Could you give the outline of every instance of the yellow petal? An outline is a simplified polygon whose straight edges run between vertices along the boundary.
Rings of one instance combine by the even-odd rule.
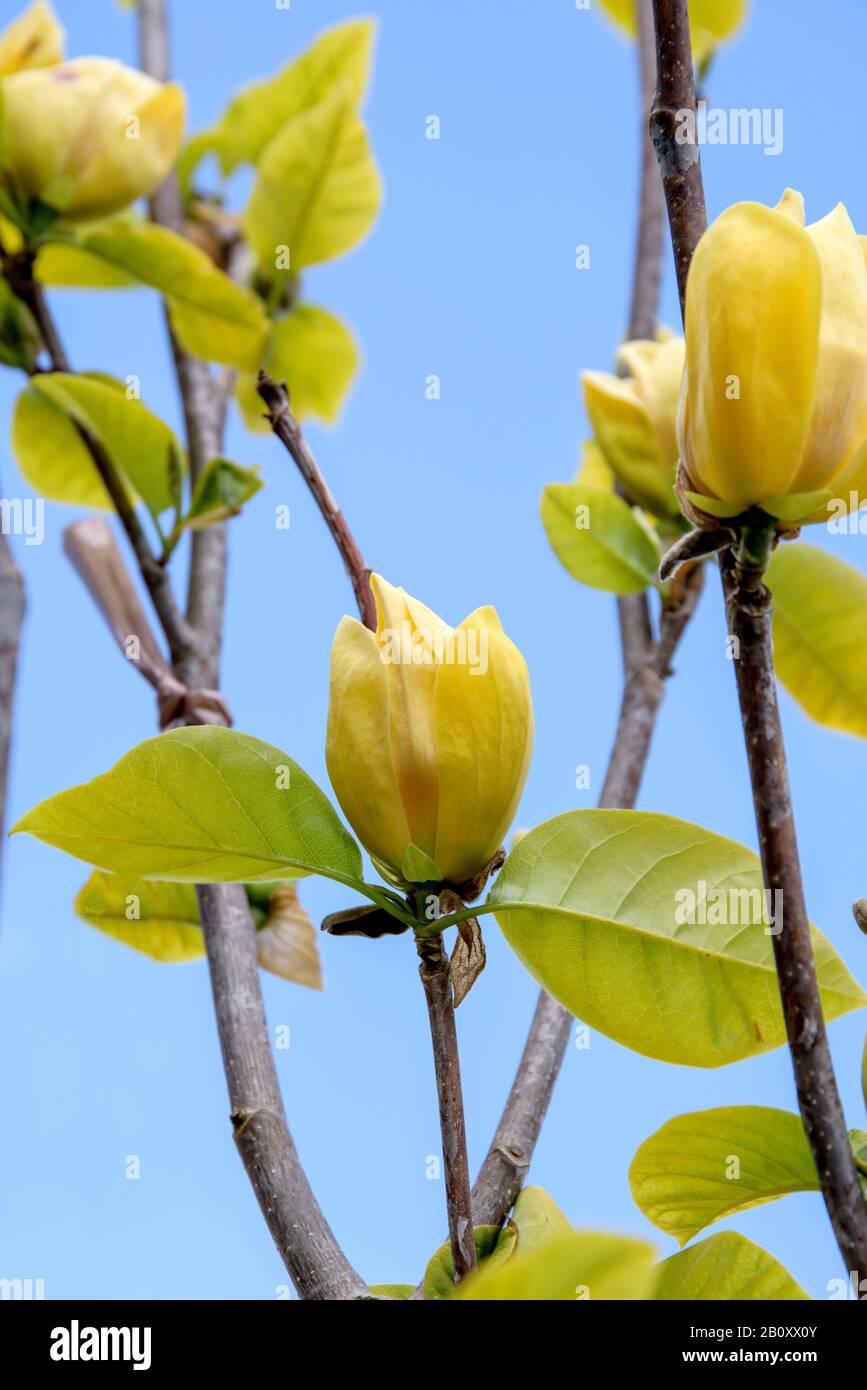
[[[741,203],[725,211],[700,241],[690,269],[686,301],[687,401],[681,416],[681,452],[695,490],[723,500],[738,510],[757,503],[766,495],[788,492],[800,466],[809,433],[815,396],[821,304],[821,274],[817,250],[807,233],[787,216],[754,203]]]
[[[805,223],[805,205],[803,196],[800,192],[787,188],[780,199],[775,210],[789,217],[799,225],[803,227]]]
[[[435,857],[446,879],[457,884],[477,874],[501,846],[514,816],[524,786],[532,752],[533,718],[529,677],[523,656],[503,632],[494,609],[482,608],[470,615],[455,632],[459,645],[462,638],[464,659],[441,665],[437,671],[435,706],[436,751],[439,774],[439,816]]]
[[[438,786],[433,727],[433,707],[438,651],[452,630],[427,607],[375,574],[370,581],[377,607],[377,640],[386,675],[388,695],[389,725],[393,762],[412,842],[427,855],[434,857],[437,818]]]
[[[370,854],[398,873],[411,838],[401,798],[391,752],[388,723],[387,667],[381,661],[376,637],[357,620],[346,617],[339,623],[332,650],[326,749],[326,762],[333,789],[351,826]]]
[[[110,59],[84,58],[47,68],[18,72],[4,79],[5,119],[4,162],[25,195],[43,200],[68,217],[94,218],[114,212],[152,191],[170,169],[182,142],[185,104],[182,90],[174,84],[163,87],[145,75]]]
[[[614,475],[598,443],[594,440],[586,440],[581,447],[580,465],[574,480],[584,486],[610,492],[614,486]]]
[[[37,0],[27,10],[13,20],[0,35],[0,76],[6,76],[19,71],[50,66],[63,60],[64,32],[57,19],[51,6],[43,0]]]
[[[807,228],[807,233],[818,253],[822,275],[822,304],[816,398],[811,430],[802,465],[791,490],[803,492],[824,488],[845,469],[867,435],[867,272],[859,240],[845,208],[840,204],[827,217]]]
[[[136,200],[153,192],[171,170],[182,144],[186,113],[186,100],[182,87],[173,83],[153,89],[139,105],[116,111],[123,98],[106,103],[98,139],[93,142],[93,156],[77,179],[73,198],[64,210],[67,216],[98,218],[117,212]]]
[[[683,339],[672,336],[659,341],[649,342],[627,342],[620,348],[619,357],[635,382],[636,389],[653,426],[661,456],[673,472],[678,460],[676,419],[685,359],[685,345]]]
[[[663,458],[651,419],[640,397],[634,381],[599,372],[585,372],[582,377],[585,406],[597,441],[609,465],[623,484],[632,501],[658,514],[670,513],[676,510],[672,489],[674,478],[674,461]]]

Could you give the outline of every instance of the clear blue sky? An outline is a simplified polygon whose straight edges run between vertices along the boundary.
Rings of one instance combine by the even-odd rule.
[[[441,0],[435,5],[378,0],[381,33],[369,117],[388,196],[376,231],[354,255],[309,273],[306,293],[352,322],[364,346],[364,369],[339,429],[309,436],[371,563],[453,621],[490,602],[528,658],[536,700],[537,749],[518,823],[528,826],[595,799],[602,781],[620,688],[613,600],[578,587],[550,554],[537,515],[543,484],[572,477],[585,428],[576,379],[581,367],[609,365],[625,323],[639,137],[632,50],[595,13],[576,10],[573,0]],[[205,965],[160,967],[78,923],[70,909],[84,866],[19,836],[5,847],[0,972],[0,1089],[6,1132],[0,1155],[0,1276],[44,1277],[48,1297],[271,1298],[286,1281],[233,1147]],[[327,990],[319,996],[265,976],[268,1021],[291,1026],[292,1050],[276,1054],[292,1128],[324,1209],[355,1264],[370,1281],[414,1280],[444,1233],[443,1184],[425,1179],[426,1158],[440,1149],[426,1020],[411,942],[322,941]],[[352,598],[324,527],[279,447],[231,421],[227,450],[241,462],[261,462],[270,484],[231,529],[232,566],[224,683],[239,727],[283,747],[326,786],[323,752],[329,644]],[[752,147],[706,150],[705,171],[712,214],[742,197],[774,202],[787,183],[805,191],[811,219],[844,199],[859,229],[867,230],[863,108],[864,0],[757,0],[748,32],[720,57],[709,84],[712,103],[784,110],[784,152],[773,158]],[[155,728],[152,694],[117,654],[59,548],[71,510],[49,507],[44,545],[19,549],[30,603],[21,664],[11,808],[14,817],[48,794],[99,773]],[[782,1051],[716,1072],[663,1067],[594,1034],[589,1051],[570,1049],[533,1170],[576,1224],[653,1235],[630,1198],[626,1170],[637,1145],[674,1113],[733,1102],[795,1107],[788,1057]],[[640,803],[754,844],[753,818],[720,603],[711,583],[670,687]],[[864,982],[867,945],[851,921],[850,902],[865,893],[863,809],[867,748],[822,731],[783,699],[811,913]],[[175,0],[175,63],[190,95],[193,129],[210,121],[236,86],[285,62],[327,24],[359,12],[348,0],[294,0],[288,13],[267,0]],[[482,1159],[513,1075],[537,992],[487,918],[489,969],[458,1015],[473,1167]],[[92,297],[59,293],[56,305],[77,366],[140,375],[146,402],[178,423],[158,304],[147,293]],[[755,1210],[728,1224],[770,1248],[816,1297],[840,1270],[819,1196],[805,1195]],[[57,0],[74,52],[134,57],[133,19],[109,0]],[[830,1035],[851,1126],[865,1123],[858,1081],[866,1015],[835,1022]],[[347,903],[336,886],[308,880],[301,892],[315,919]],[[864,568],[865,540],[814,532],[810,538]],[[23,488],[4,441],[0,461],[6,493]],[[19,383],[2,372],[0,412],[6,420]],[[673,278],[666,263],[664,320],[677,324]],[[273,507],[291,505],[291,531],[275,530]],[[591,246],[591,270],[574,270],[575,244]],[[590,764],[592,790],[576,792],[574,769]],[[424,140],[427,115],[441,116],[441,142]],[[425,399],[427,374],[442,376],[442,400]],[[141,1157],[141,1180],[124,1178],[129,1154]]]

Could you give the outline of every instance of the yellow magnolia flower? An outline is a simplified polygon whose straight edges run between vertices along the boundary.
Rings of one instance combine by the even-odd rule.
[[[8,25],[0,34],[0,77],[24,70],[47,67],[62,62],[64,50],[64,33],[50,5],[43,0],[37,1]]]
[[[731,39],[745,20],[748,9],[748,0],[689,0],[690,26],[693,52],[696,63],[702,65],[719,45]],[[635,37],[638,31],[636,0],[599,0],[601,7],[615,23],[630,36]]]
[[[6,123],[2,170],[20,196],[43,201],[69,219],[92,219],[115,213],[153,190],[171,169],[183,138],[185,98],[176,84],[161,85],[145,75],[112,60],[92,56],[49,67],[16,72],[2,81]]]
[[[395,881],[464,883],[482,870],[500,847],[514,816],[529,766],[533,735],[532,703],[526,662],[503,632],[494,608],[479,608],[454,630],[424,605],[374,574],[371,582],[378,610],[375,634],[354,619],[344,618],[337,629],[332,652],[326,759],[332,786],[351,825],[385,876]]]
[[[756,203],[736,204],[721,215],[699,242],[688,277],[686,314],[687,361],[679,423],[682,470],[679,488],[689,502],[715,516],[734,516],[755,505],[792,526],[827,519],[831,495],[849,504],[849,494],[867,488],[867,271],[864,248],[842,204],[816,224],[805,228],[803,198],[789,189],[775,210]]]
[[[585,404],[596,441],[608,465],[621,482],[631,500],[661,518],[674,515],[679,511],[674,485],[678,454],[676,424],[685,352],[683,339],[670,337],[657,341],[635,341],[623,344],[617,357],[629,375],[624,377],[602,372],[585,372],[582,377]]]

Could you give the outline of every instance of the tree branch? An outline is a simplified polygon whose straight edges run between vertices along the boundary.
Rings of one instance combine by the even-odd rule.
[[[442,1139],[449,1236],[454,1270],[457,1281],[476,1268],[477,1263],[470,1195],[469,1167],[452,983],[449,961],[441,936],[416,936],[416,943],[420,961],[419,972],[426,998],[432,1040]]]
[[[179,673],[189,686],[217,686],[219,682],[227,567],[227,538],[225,525],[219,524],[192,533],[187,598],[187,618],[200,637],[200,650],[192,659],[179,662]],[[166,324],[184,416],[192,485],[197,481],[209,460],[220,452],[227,409],[235,375],[227,372],[215,380],[208,364],[187,354],[179,345],[164,304]],[[140,68],[159,82],[167,82],[171,79],[170,41],[165,0],[138,0],[138,40]],[[184,232],[184,211],[177,182],[172,172],[152,195],[149,206],[152,220],[180,234]]]
[[[300,1164],[288,1127],[269,1041],[259,981],[254,929],[243,889],[237,886],[197,887],[236,1143],[276,1245],[302,1299],[342,1299],[366,1296],[367,1287],[350,1266],[324,1218]],[[192,550],[189,614],[197,635],[203,632],[208,644],[205,651],[194,642],[182,650],[172,639],[173,619],[164,597],[173,592],[164,571],[166,590],[158,590],[159,604],[149,581],[151,558],[136,538],[137,519],[122,490],[109,489],[132,545],[171,649],[176,674],[188,685],[218,685],[225,575],[225,537],[221,527],[210,528],[195,538],[206,543]],[[211,442],[220,438],[225,407],[212,396],[208,367],[184,356],[174,343],[189,436],[191,466],[202,466],[212,454]],[[163,81],[169,76],[168,32],[164,0],[138,0],[138,17],[142,66]],[[155,206],[169,225],[176,225],[177,206],[170,208],[173,183],[168,181],[155,196]],[[90,450],[107,486],[99,453]],[[201,389],[194,398],[192,381]]]
[[[25,610],[25,599],[22,575],[15,562],[5,534],[0,531],[0,834],[5,824],[6,796],[15,681],[21,629]]]
[[[327,525],[341,556],[353,589],[362,621],[373,631],[376,627],[376,609],[369,581],[371,571],[367,566],[351,531],[303,437],[300,426],[291,409],[289,393],[285,383],[277,383],[264,371],[259,371],[258,392],[268,409],[268,419],[274,433],[293,458]]]
[[[735,669],[766,889],[781,895],[783,922],[775,921],[773,941],[781,998],[801,1115],[831,1222],[847,1269],[867,1279],[867,1212],[849,1142],[825,1028],[806,907],[774,674],[771,596],[762,582],[762,570],[743,563],[729,550],[720,559],[730,633],[737,639]],[[658,86],[652,119],[653,138],[663,176],[682,308],[685,304],[687,278],[692,254],[707,224],[698,145],[676,145],[674,117],[677,111],[696,110],[687,0],[654,0],[658,61]]]
[[[658,644],[654,644],[647,593],[618,597],[617,607],[625,682],[617,728],[599,806],[630,809],[636,803],[671,659],[693,611],[702,585],[698,570],[685,589],[683,599],[663,613]],[[501,1225],[517,1196],[529,1167],[567,1047],[573,1017],[542,990],[516,1075],[496,1132],[473,1189],[473,1214],[478,1223]],[[653,150],[645,126],[642,130],[639,209],[628,338],[653,339],[656,333],[664,225],[664,202]],[[639,0],[638,84],[644,121],[650,108],[655,78],[655,51],[650,0]]]
[[[268,1035],[260,984],[254,934],[243,886],[209,886],[197,888],[208,955],[216,1019],[229,1093],[235,1142],[271,1234],[301,1297],[306,1300],[342,1300],[366,1297],[368,1290],[345,1257],[309,1185],[288,1128]]]

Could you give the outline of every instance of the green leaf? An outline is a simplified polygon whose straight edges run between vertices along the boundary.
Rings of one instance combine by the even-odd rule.
[[[416,1288],[411,1284],[379,1284],[369,1286],[371,1294],[378,1297],[390,1298],[405,1301],[411,1300]]]
[[[487,1267],[462,1282],[457,1295],[460,1300],[481,1301],[565,1301],[640,1300],[646,1298],[652,1286],[654,1250],[647,1242],[596,1232],[570,1232],[542,1242],[526,1252],[519,1251],[500,1268]]]
[[[196,483],[188,512],[181,522],[183,528],[202,529],[239,514],[245,503],[261,489],[263,484],[258,475],[258,469],[244,467],[222,457],[215,457],[209,461]]]
[[[615,476],[598,443],[594,439],[585,440],[581,448],[580,463],[574,482],[585,488],[609,492],[615,489]]]
[[[77,895],[74,906],[77,915],[90,925],[153,959],[163,962],[186,962],[205,955],[205,949],[195,888],[189,884],[159,883],[120,877],[95,871]]]
[[[512,1225],[517,1228],[518,1249],[524,1252],[553,1237],[571,1231],[571,1226],[565,1215],[546,1191],[539,1186],[530,1186],[522,1189],[517,1199],[512,1216]]]
[[[250,85],[238,93],[228,105],[216,128],[210,133],[211,147],[218,150],[223,173],[227,175],[243,162],[257,163],[265,148],[287,122],[322,101],[338,83],[345,82],[351,104],[358,106],[363,99],[369,78],[376,25],[372,19],[361,18],[338,24],[324,32],[307,51],[271,78]]]
[[[270,347],[263,366],[276,381],[286,381],[289,388],[293,413],[299,421],[313,416],[328,424],[334,424],[359,366],[360,356],[357,343],[349,328],[337,317],[317,306],[304,304],[274,322]],[[254,376],[243,376],[238,383],[237,398],[247,427],[255,432],[270,433]]]
[[[260,300],[251,290],[235,283],[214,264],[207,254],[185,238],[164,227],[135,218],[118,218],[83,231],[75,244],[49,245],[40,252],[35,267],[37,277],[47,284],[107,288],[136,284],[152,287],[166,298],[173,327],[184,349],[196,357],[253,372],[260,364],[267,342],[269,325]]]
[[[773,555],[766,579],[773,595],[773,630],[775,665],[781,683],[806,713],[823,726],[867,738],[867,643],[863,640],[867,616],[867,577],[829,553],[800,541],[779,546]]]
[[[94,871],[80,891],[74,904],[77,915],[91,926],[157,961],[175,963],[199,958],[206,954],[195,887],[186,883],[155,882]],[[245,886],[256,931],[257,956],[260,967],[283,979],[315,989],[323,988],[316,930],[299,900],[295,883],[267,883]]]
[[[682,1115],[667,1122],[638,1148],[629,1171],[633,1199],[651,1222],[683,1244],[719,1219],[795,1192],[819,1190],[818,1180],[800,1116],[777,1109],[750,1105],[719,1108]]]
[[[542,495],[541,516],[551,545],[563,565],[572,576],[590,587],[618,594],[639,593],[655,581],[661,555],[660,543],[634,510],[616,493],[572,483],[547,485]]]
[[[270,276],[295,272],[306,266],[330,259],[354,247],[372,226],[379,208],[382,190],[364,124],[356,112],[350,89],[342,83],[326,98],[285,125],[265,149],[244,219],[246,234],[264,270]]]
[[[445,1242],[434,1254],[429,1261],[425,1271],[423,1288],[425,1300],[440,1300],[457,1298],[459,1286],[455,1283],[453,1262],[449,1242]],[[515,1233],[510,1228],[502,1229],[496,1226],[476,1226],[474,1232],[476,1249],[479,1266],[494,1269],[498,1268],[512,1256],[516,1242]]]
[[[568,812],[530,831],[511,852],[488,900],[510,945],[536,980],[578,1018],[635,1051],[664,1061],[712,1068],[767,1051],[786,1042],[770,934],[764,928],[760,861],[750,850],[706,830],[668,816],[632,811],[589,810]],[[867,997],[826,939],[813,928],[813,943],[825,1016],[829,1021],[867,1003]]]
[[[725,1232],[713,1236],[661,1262],[656,1268],[656,1279],[652,1298],[665,1301],[725,1301],[808,1300],[809,1296],[778,1261],[761,1247],[734,1232]]]
[[[34,377],[16,401],[12,431],[13,446],[21,472],[36,491],[51,499],[82,506],[110,508],[111,504],[88,451],[74,425],[85,427],[103,444],[117,468],[154,515],[170,506],[172,499],[168,463],[170,449],[180,450],[172,431],[137,399],[129,397],[121,383],[105,377],[43,372]]]
[[[359,849],[340,822],[327,797],[295,762],[279,750],[248,735],[218,727],[174,729],[139,745],[124,756],[110,772],[46,800],[23,817],[14,827],[106,871],[184,883],[252,882],[318,873],[360,889],[361,858]]]

